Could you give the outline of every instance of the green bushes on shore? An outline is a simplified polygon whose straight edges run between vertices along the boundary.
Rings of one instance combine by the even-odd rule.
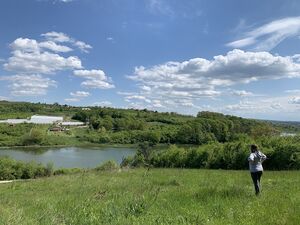
[[[248,169],[248,163],[247,159],[249,155],[249,145],[254,143],[250,140],[246,141],[240,141],[221,143],[216,142],[196,147],[179,147],[175,145],[171,145],[169,149],[157,152],[151,151],[150,157],[148,151],[147,156],[140,149],[135,156],[123,160],[122,165],[136,167],[143,165],[155,167],[172,168],[195,168],[218,169]],[[275,170],[279,170],[300,169],[300,148],[299,137],[275,137],[271,138],[261,138],[258,143],[262,151],[267,155],[267,159],[264,164],[264,169]]]
[[[34,162],[26,163],[14,160],[8,157],[0,157],[0,180],[4,180],[25,179],[30,179],[40,177],[51,176],[53,173],[53,165],[51,164],[47,164],[47,166],[43,166],[42,164],[38,164]]]

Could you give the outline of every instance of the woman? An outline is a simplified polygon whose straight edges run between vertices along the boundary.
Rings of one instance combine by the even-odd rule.
[[[251,145],[251,152],[249,157],[248,158],[249,163],[249,167],[251,174],[252,179],[254,184],[255,190],[256,195],[259,195],[260,191],[260,180],[263,172],[263,168],[262,164],[265,159],[266,159],[266,155],[259,151],[257,145],[253,145],[255,144]]]

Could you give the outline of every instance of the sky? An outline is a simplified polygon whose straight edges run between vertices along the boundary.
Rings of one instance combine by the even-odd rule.
[[[211,111],[250,118],[276,120],[300,121],[300,0],[253,0],[249,1],[231,0],[222,1],[216,0],[24,0],[0,0],[0,100],[67,104],[77,106],[99,106],[156,110],[162,112],[175,112],[183,114],[195,115],[200,111]]]

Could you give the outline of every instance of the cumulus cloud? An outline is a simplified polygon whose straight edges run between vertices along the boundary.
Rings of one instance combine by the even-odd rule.
[[[103,106],[101,107],[106,106],[112,106],[112,103],[109,101],[103,101],[99,102],[96,102],[92,104],[95,106]]]
[[[131,102],[129,101],[134,100],[141,100],[146,102],[149,103],[151,102],[151,100],[146,98],[145,96],[139,95],[130,95],[125,97],[125,101]]]
[[[85,52],[92,48],[92,47],[84,42],[74,39],[63,33],[56,32],[52,31],[41,35],[43,40],[38,40],[19,37],[10,44],[11,53],[11,57],[4,61],[3,66],[5,70],[14,72],[15,75],[2,77],[0,80],[10,81],[10,85],[11,95],[18,96],[42,95],[46,94],[48,88],[56,86],[56,82],[43,76],[57,73],[58,72],[66,70],[77,70],[76,74],[87,79],[81,84],[86,87],[105,88],[110,88],[114,87],[111,83],[110,78],[102,75],[96,73],[100,71],[90,71],[89,76],[83,68],[81,61],[77,56],[68,56],[62,55],[74,51],[70,46],[71,45]],[[66,99],[66,101],[77,101],[84,97],[90,96],[88,92],[78,91],[70,94],[73,98]]]
[[[46,38],[46,39],[54,42],[62,42],[60,43],[67,42],[71,42],[72,40],[69,36],[61,32],[57,32],[53,31],[52,32],[48,32],[40,35]]]
[[[75,92],[70,92],[70,96],[72,97],[69,98],[65,98],[64,101],[69,102],[78,102],[82,100],[82,99],[87,97],[90,96],[90,93],[85,91],[77,91]]]
[[[73,50],[71,48],[67,46],[59,45],[52,41],[44,41],[39,43],[39,47],[51,50],[55,52],[69,52]]]
[[[214,109],[213,110],[227,113],[232,114],[242,113],[244,115],[248,115],[257,116],[257,114],[265,113],[268,115],[275,113],[295,113],[299,111],[300,103],[300,96],[282,96],[280,97],[264,97],[254,98],[250,100],[249,99],[243,100],[235,104],[228,104]]]
[[[47,41],[39,42],[33,39],[23,38],[18,38],[10,45],[13,50],[18,50],[26,52],[38,52],[42,50],[43,49],[47,49],[56,52],[69,52],[73,50],[70,47],[62,45],[56,44],[55,42],[51,41]]]
[[[259,27],[253,29],[243,34],[241,38],[232,42],[228,43],[227,46],[235,48],[240,48],[252,46],[252,48],[258,51],[269,51],[275,47],[284,40],[290,37],[295,37],[300,35],[300,17],[289,17],[270,22]]]
[[[112,83],[111,79],[108,77],[106,75],[102,70],[96,70],[92,69],[94,70],[76,70],[74,71],[74,75],[85,79],[81,84],[83,87],[89,88],[108,89],[116,87],[112,84]]]
[[[73,97],[84,98],[90,96],[90,93],[89,92],[81,91],[75,91],[77,92],[72,92],[69,94]]]
[[[244,97],[250,97],[255,95],[251,92],[250,92],[243,90],[234,90],[230,92],[232,93],[231,94],[235,96]]]
[[[186,99],[190,101],[189,106],[196,99],[207,97],[213,98],[222,95],[222,88],[242,83],[247,83],[260,80],[266,80],[288,78],[300,77],[300,63],[296,61],[290,56],[285,57],[281,56],[273,55],[267,52],[247,52],[236,49],[228,52],[226,55],[220,55],[213,57],[213,59],[196,58],[181,62],[169,62],[147,68],[142,66],[136,67],[134,73],[127,77],[132,80],[137,82],[140,89],[140,95],[144,96],[151,100],[156,99],[160,99],[164,105],[168,104],[167,100],[173,99],[176,104],[181,103],[177,100]],[[234,94],[241,96],[249,96],[253,94],[245,91],[235,91]]]
[[[10,83],[9,87],[13,96],[35,96],[46,95],[49,87],[56,87],[56,83],[55,81],[48,78],[45,78],[40,75],[26,75],[22,75],[4,76],[0,78],[0,80],[6,81],[10,82]]]
[[[227,105],[225,106],[225,110],[228,110],[233,112],[242,111],[254,111],[252,110],[260,111],[263,107],[264,109],[264,106],[255,104],[255,102],[246,101],[242,101],[237,104],[233,104]]]
[[[72,44],[77,47],[82,51],[86,53],[90,52],[89,51],[89,49],[92,49],[92,46],[88,44],[87,44],[84,42],[80,41],[76,41]]]
[[[61,43],[69,43],[78,48],[82,51],[86,53],[88,53],[91,48],[92,50],[92,46],[82,41],[79,41],[74,38],[70,37],[67,35],[61,32],[57,32],[53,31],[40,35],[46,38],[49,41]]]
[[[82,68],[81,61],[78,57],[74,56],[64,57],[58,54],[44,50],[46,47],[48,50],[59,51],[68,51],[68,47],[64,46],[56,45],[55,43],[47,42],[40,42],[40,43],[33,39],[22,38],[18,38],[10,45],[12,50],[12,55],[4,65],[4,69],[11,71],[22,73],[27,73],[31,74],[33,73],[46,74],[50,74],[59,71],[69,69],[78,69]]]
[[[298,96],[294,97],[292,97],[289,101],[290,104],[300,104],[300,97]]]

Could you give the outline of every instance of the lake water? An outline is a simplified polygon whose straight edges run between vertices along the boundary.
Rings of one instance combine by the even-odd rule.
[[[119,163],[122,161],[123,157],[135,155],[136,149],[119,147],[118,148],[110,147],[64,147],[62,148],[51,148],[47,149],[43,148],[36,148],[31,150],[27,149],[11,148],[13,149],[0,149],[0,156],[9,156],[14,159],[18,160],[27,161],[35,161],[41,163],[45,165],[50,162],[53,163],[55,168],[93,168],[99,165],[108,160],[113,160]]]

